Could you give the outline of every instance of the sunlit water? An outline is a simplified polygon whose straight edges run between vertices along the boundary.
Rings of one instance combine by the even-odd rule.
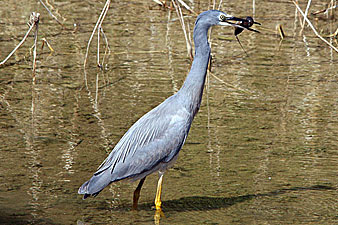
[[[38,51],[36,81],[32,80],[30,49],[34,37],[29,37],[27,41],[0,71],[0,152],[0,224],[150,224],[154,222],[153,202],[158,178],[156,174],[148,177],[142,190],[138,212],[130,211],[132,195],[137,183],[115,182],[97,197],[83,201],[77,193],[78,187],[89,178],[119,139],[136,120],[180,88],[190,67],[184,36],[175,11],[161,9],[152,1],[120,1],[112,3],[103,25],[111,50],[110,56],[105,59],[104,72],[96,68],[96,35],[90,51],[86,74],[82,68],[87,42],[104,2],[52,2],[53,12],[67,27],[63,30],[38,3],[8,1],[0,8],[0,55],[3,60],[25,34],[29,14],[33,11],[41,12],[39,38],[46,38],[55,50],[51,55],[47,48]],[[248,54],[247,57],[233,36],[233,29],[216,27],[212,31],[213,67],[206,86],[200,111],[194,121],[188,138],[174,167],[165,174],[162,199],[165,217],[160,219],[162,224],[338,224],[337,182],[338,148],[338,80],[337,54],[321,41],[306,27],[303,35],[299,35],[300,23],[293,4],[287,1],[260,1],[255,4],[254,18],[263,24],[260,34],[245,32],[239,36]],[[222,4],[224,11],[243,17],[253,14],[252,1],[234,1]],[[320,15],[311,18],[325,35],[335,32],[337,20]],[[208,1],[196,1],[192,8],[197,12],[208,10]],[[287,36],[282,42],[274,32],[276,24],[282,24]],[[192,30],[195,17],[187,12],[186,22]],[[325,8],[325,3],[313,3],[310,12]],[[101,44],[101,59],[105,50]],[[77,24],[78,29],[74,30],[73,24]]]

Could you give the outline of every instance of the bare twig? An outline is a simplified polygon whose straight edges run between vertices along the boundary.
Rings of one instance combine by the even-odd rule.
[[[28,21],[29,28],[21,42],[17,45],[9,55],[1,62],[0,61],[0,66],[7,62],[7,61],[17,50],[25,41],[31,31],[35,25],[39,22],[39,18],[40,14],[38,13],[32,12],[29,22]]]
[[[330,47],[337,52],[338,52],[338,49],[331,44],[319,34],[312,24],[311,22],[303,12],[300,8],[298,4],[294,1],[292,0],[292,1],[295,5],[297,9],[302,15],[305,19],[306,21],[309,25],[317,37],[321,39],[323,41]]]
[[[87,46],[84,62],[84,68],[85,68],[88,56],[89,49],[91,42],[96,30],[97,30],[99,26],[100,27],[109,8],[110,2],[110,0],[107,0],[98,19],[94,28],[91,35],[89,40]]]
[[[52,17],[52,18],[56,20],[58,24],[59,23],[63,28],[65,26],[58,20],[56,16],[53,15],[53,14],[48,8],[42,1],[43,0],[39,0],[40,2],[43,6],[48,12]]]

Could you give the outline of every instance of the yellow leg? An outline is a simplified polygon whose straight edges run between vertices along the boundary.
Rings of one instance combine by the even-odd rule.
[[[156,191],[155,204],[156,210],[161,210],[161,197],[162,185],[163,177],[163,173],[160,172],[159,175],[160,173],[160,177],[158,181],[157,192]]]
[[[154,219],[155,225],[159,225],[160,223],[160,218],[163,217],[164,217],[164,213],[162,212],[161,205],[162,204],[161,199],[162,186],[163,178],[164,173],[160,172],[159,173],[160,177],[159,177],[157,189],[156,193],[155,202],[156,211],[154,217]]]
[[[137,210],[139,197],[140,197],[140,193],[141,189],[146,177],[145,177],[141,179],[135,191],[134,190],[133,201],[133,210]]]

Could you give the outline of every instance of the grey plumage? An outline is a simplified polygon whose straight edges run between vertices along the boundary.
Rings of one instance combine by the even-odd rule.
[[[84,194],[84,198],[91,195],[95,196],[104,188],[112,182],[128,178],[134,180],[141,179],[156,171],[163,171],[175,161],[187,137],[192,122],[200,106],[210,54],[210,49],[207,37],[208,29],[214,25],[230,25],[225,21],[237,19],[217,10],[211,10],[201,13],[198,17],[195,24],[194,32],[195,56],[189,73],[183,85],[179,91],[143,116],[130,128],[116,145],[112,151],[98,169],[91,179],[83,184],[79,189],[78,194]]]

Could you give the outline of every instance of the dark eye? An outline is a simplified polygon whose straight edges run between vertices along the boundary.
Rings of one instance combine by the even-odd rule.
[[[225,15],[221,14],[220,16],[220,20],[223,21],[226,19]]]

